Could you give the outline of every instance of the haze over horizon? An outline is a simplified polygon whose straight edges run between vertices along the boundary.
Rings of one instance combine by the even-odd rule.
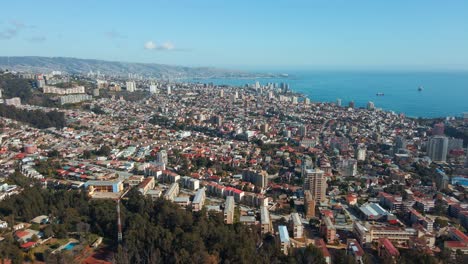
[[[468,70],[468,2],[454,1],[447,3],[436,1],[399,1],[386,2],[364,1],[281,1],[274,3],[263,1],[250,2],[242,0],[229,3],[207,0],[193,2],[179,1],[141,1],[134,3],[127,1],[81,1],[77,3],[46,0],[39,5],[34,1],[21,0],[3,3],[4,14],[0,20],[0,44],[3,56],[36,56],[67,57],[119,61],[256,70],[320,69],[353,70],[377,69],[390,70]]]

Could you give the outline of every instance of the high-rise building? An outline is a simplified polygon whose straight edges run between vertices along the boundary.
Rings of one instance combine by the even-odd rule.
[[[166,166],[168,163],[168,156],[166,150],[162,150],[157,153],[157,162],[162,163],[164,163]]]
[[[370,110],[374,110],[375,108],[374,102],[370,101],[367,103],[367,109]]]
[[[440,122],[441,123],[436,123],[433,128],[432,133],[432,135],[444,135],[445,126],[444,123]]]
[[[326,197],[326,191],[327,185],[326,178],[323,171],[316,168],[317,169],[306,169],[305,171],[305,175],[303,175],[304,181],[304,191],[305,191],[309,190],[317,202],[321,202],[325,201]]]
[[[258,80],[257,82],[256,80],[254,88],[257,89],[261,88],[260,87],[260,84]]]
[[[305,98],[303,102],[305,105],[311,104],[310,103],[310,99],[309,98]]]
[[[257,186],[258,187],[263,189],[267,187],[268,183],[268,176],[267,172],[263,170],[262,171],[258,171],[247,169],[249,170],[244,170],[242,173],[242,179],[245,181],[250,182]]]
[[[307,127],[304,125],[303,125],[299,127],[299,136],[304,137],[307,135]]]
[[[429,139],[427,146],[427,155],[433,160],[431,161],[445,162],[446,160],[448,149],[448,138],[444,136],[434,136]]]
[[[149,89],[151,94],[155,94],[158,93],[158,88],[156,84],[152,83],[151,82]]]
[[[340,107],[342,106],[342,100],[338,98],[336,102],[337,106]]]
[[[221,89],[219,95],[221,98],[224,97],[224,91],[225,90]]]
[[[136,85],[134,81],[127,81],[126,84],[126,90],[129,92],[134,92],[136,89]]]
[[[168,89],[166,91],[168,95],[171,95],[172,91],[172,90],[171,86],[168,85],[166,89]]]

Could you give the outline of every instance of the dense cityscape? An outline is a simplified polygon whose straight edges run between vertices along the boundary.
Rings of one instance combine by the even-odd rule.
[[[297,92],[286,83],[249,83],[241,87],[203,83],[172,82],[148,78],[129,73],[127,77],[111,76],[91,71],[86,74],[69,74],[61,71],[43,72],[18,72],[5,69],[0,72],[1,105],[0,164],[1,175],[0,210],[0,257],[4,263],[193,263],[465,263],[468,255],[468,154],[468,112],[450,118],[416,119],[381,109],[371,101],[362,109],[340,99],[333,103],[314,102]]]

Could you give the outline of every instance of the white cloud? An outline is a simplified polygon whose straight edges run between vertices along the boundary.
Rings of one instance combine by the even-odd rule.
[[[144,46],[146,48],[144,49],[153,50],[157,48],[156,42],[155,44],[153,41],[147,41]]]
[[[171,42],[165,42],[160,45],[157,44],[153,41],[148,41],[144,44],[144,48],[148,50],[156,50],[165,51],[176,50],[175,45]]]
[[[167,42],[163,43],[160,47],[159,45],[158,49],[165,50],[173,50],[175,47],[173,43],[169,42]]]

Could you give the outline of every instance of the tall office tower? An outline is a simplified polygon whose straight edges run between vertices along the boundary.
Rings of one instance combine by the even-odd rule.
[[[234,95],[234,99],[238,99],[239,97],[238,91],[235,91]]]
[[[342,106],[342,100],[338,98],[336,102],[337,106],[340,107]]]
[[[220,97],[224,97],[224,91],[225,90],[221,89],[219,95]]]
[[[352,108],[356,107],[355,106],[355,102],[354,101],[350,101],[349,103],[349,107]]]
[[[370,110],[374,110],[375,108],[375,106],[373,102],[371,101],[370,100],[367,104],[367,109]]]
[[[134,81],[127,81],[126,84],[126,88],[128,92],[134,92],[136,89],[136,85]]]
[[[327,185],[326,178],[324,175],[324,171],[320,170],[316,168],[317,169],[309,169],[305,170],[305,175],[303,175],[304,181],[304,191],[305,191],[309,190],[317,202],[321,202],[325,201],[326,197],[326,191]]]
[[[291,99],[291,100],[293,104],[297,104],[298,102],[298,97],[293,96]]]
[[[305,105],[311,104],[310,103],[310,99],[309,98],[305,98],[303,102]]]
[[[440,122],[441,123],[436,123],[433,128],[432,133],[432,135],[440,135],[440,136],[444,135],[444,131],[445,127],[444,123]]]
[[[299,127],[299,136],[304,137],[306,137],[307,133],[307,127],[304,125],[303,125]]]
[[[444,136],[434,136],[429,139],[427,146],[427,154],[432,160],[433,161],[445,162],[446,160],[448,149],[448,138]]]
[[[158,93],[157,85],[153,83],[151,83],[149,89],[150,87],[150,92],[151,94],[155,94]]]
[[[166,150],[160,150],[157,154],[157,162],[162,163],[164,163],[166,166],[168,163],[168,156]]]
[[[168,85],[167,88],[167,93],[169,96],[172,92],[171,86]]]

